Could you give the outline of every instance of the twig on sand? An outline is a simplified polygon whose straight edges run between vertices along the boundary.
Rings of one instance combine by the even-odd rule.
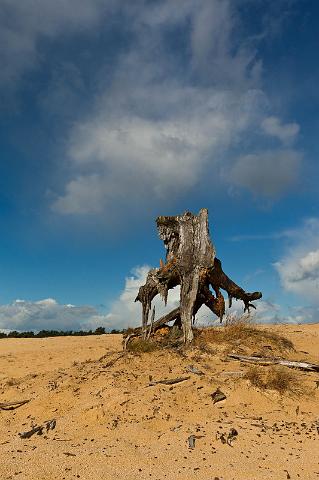
[[[115,359],[111,360],[101,367],[103,368],[107,368],[111,366],[112,366],[125,355],[125,352],[121,352]]]
[[[194,449],[195,447],[195,443],[196,439],[204,438],[204,436],[202,435],[190,435],[187,440],[188,441],[188,445],[190,449]]]
[[[46,421],[43,425],[35,425],[28,431],[19,433],[20,438],[25,439],[31,438],[34,434],[41,435],[43,434],[43,430],[46,429],[47,433],[50,430],[54,430],[56,425],[56,419]]]
[[[24,400],[11,402],[0,403],[0,410],[13,410],[31,401],[29,400],[31,399],[26,399],[28,400]]]
[[[225,400],[227,398],[225,394],[218,388],[217,389],[217,390],[211,394],[212,399],[214,404],[221,401]]]
[[[164,379],[156,381],[153,381],[148,384],[148,386],[154,386],[158,384],[173,385],[187,380],[190,379],[190,376],[186,376],[188,377],[180,377],[172,379]]]
[[[205,375],[205,373],[199,370],[196,366],[192,365],[188,365],[186,368],[187,371],[191,373],[193,373],[197,375],[201,376]]]

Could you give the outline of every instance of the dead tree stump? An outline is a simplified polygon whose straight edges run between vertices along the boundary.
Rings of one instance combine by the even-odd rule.
[[[187,212],[179,216],[159,216],[156,221],[159,234],[164,243],[166,250],[166,263],[160,262],[160,268],[150,270],[145,285],[141,286],[135,301],[140,301],[142,305],[142,330],[144,339],[150,331],[149,320],[152,300],[160,293],[166,305],[169,288],[181,285],[180,298],[180,307],[156,321],[152,318],[151,328],[156,328],[163,324],[174,320],[181,322],[185,343],[191,342],[193,338],[192,324],[198,310],[204,304],[222,320],[225,310],[225,301],[220,289],[225,290],[228,294],[230,307],[232,298],[241,299],[244,303],[245,311],[256,307],[249,302],[262,298],[261,292],[248,293],[238,286],[223,272],[220,260],[217,259],[215,249],[210,239],[208,223],[208,209],[201,209],[198,215]],[[213,294],[210,287],[214,290]]]

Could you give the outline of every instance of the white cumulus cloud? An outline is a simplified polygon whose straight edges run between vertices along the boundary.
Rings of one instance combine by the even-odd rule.
[[[211,89],[181,88],[172,91],[173,87],[167,86],[162,93],[164,102],[171,96],[175,97],[173,102],[159,118],[123,113],[115,117],[109,114],[112,108],[107,108],[110,99],[105,98],[105,103],[93,117],[75,126],[70,139],[69,156],[75,175],[66,186],[64,194],[56,199],[53,208],[60,213],[97,213],[112,205],[123,202],[130,198],[130,202],[139,204],[143,198],[151,202],[165,201],[168,197],[173,198],[180,193],[195,186],[200,181],[204,170],[214,176],[218,166],[218,158],[220,153],[230,146],[234,139],[244,131],[251,122],[261,93],[257,91],[236,95]],[[139,92],[138,102],[145,104],[152,95],[147,87],[143,92]],[[159,100],[158,110],[163,108]]]
[[[62,214],[89,214],[129,212],[147,203],[148,207],[167,201],[172,202],[177,196],[190,192],[210,177],[215,180],[220,177],[223,159],[232,148],[239,146],[245,137],[256,134],[256,125],[262,125],[262,133],[277,136],[285,144],[297,134],[297,124],[283,124],[276,116],[264,119],[264,107],[268,102],[261,88],[261,64],[257,57],[256,43],[240,30],[240,16],[234,2],[215,0],[190,0],[177,2],[162,1],[131,5],[125,3],[122,12],[130,13],[133,37],[127,50],[119,56],[107,85],[101,88],[89,113],[75,122],[70,132],[67,153],[71,176],[54,200],[52,207],[55,212]],[[291,149],[279,149],[240,157],[234,160],[228,155],[228,182],[262,195],[275,196],[287,190],[297,178],[301,155]],[[168,48],[167,31],[184,31],[184,45],[173,53]],[[181,58],[185,49],[187,57]]]
[[[250,34],[241,12],[241,2],[229,0],[159,0],[155,2],[140,0],[135,2],[107,0],[3,0],[0,4],[0,84],[5,92],[9,85],[19,86],[27,72],[38,72],[49,77],[36,100],[45,113],[45,119],[58,117],[61,121],[61,134],[54,162],[56,183],[48,188],[52,211],[65,215],[105,215],[126,218],[143,205],[150,209],[188,193],[193,192],[211,179],[217,184],[224,182],[247,189],[258,195],[277,196],[292,186],[297,178],[301,155],[290,146],[300,130],[297,123],[285,123],[278,117],[269,115],[270,105],[262,85],[262,62],[258,46],[258,36]],[[260,133],[264,137],[273,136],[281,141],[283,148],[273,151],[263,151],[234,158],[234,151],[249,147]],[[82,58],[64,58],[64,54],[78,39]],[[96,38],[109,38],[104,52]],[[223,167],[230,173],[226,181],[220,173]],[[219,195],[211,188],[208,195]]]
[[[308,300],[314,305],[319,306],[319,220],[315,218],[311,218],[304,222],[301,228],[295,231],[295,235],[291,245],[281,259],[275,263],[275,268],[279,274],[282,285],[285,290],[296,294]]]
[[[43,329],[48,330],[85,330],[94,329],[100,326],[108,328],[113,328],[108,322],[106,316],[99,313],[94,307],[88,306],[78,306],[59,304],[55,299],[49,298],[33,302],[24,300],[17,300],[9,304],[4,304],[0,305],[0,330],[9,331],[15,330],[22,331],[38,331]]]
[[[293,123],[283,124],[279,118],[272,116],[264,119],[261,124],[262,128],[267,135],[273,136],[277,138],[284,144],[289,144],[293,142],[296,138],[299,132],[300,128],[298,124],[294,122]]]

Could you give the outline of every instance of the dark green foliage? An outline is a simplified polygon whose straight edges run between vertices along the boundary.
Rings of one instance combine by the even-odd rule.
[[[113,329],[111,332],[106,332],[104,327],[100,326],[93,331],[92,330],[86,331],[71,331],[73,330],[68,331],[50,330],[42,330],[36,333],[32,331],[20,332],[16,331],[12,331],[7,334],[0,331],[0,338],[38,338],[55,337],[68,336],[79,336],[100,335],[108,333],[119,334],[123,331]]]
[[[94,332],[95,335],[101,335],[106,333],[105,330],[105,328],[103,327],[98,327]]]
[[[7,338],[19,338],[19,332],[15,331],[10,331],[12,332],[9,332],[7,336],[9,337]]]

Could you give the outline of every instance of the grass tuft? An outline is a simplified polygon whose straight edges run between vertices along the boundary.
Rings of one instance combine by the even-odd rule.
[[[266,388],[278,391],[280,394],[289,393],[295,395],[299,395],[303,392],[300,383],[300,377],[295,371],[285,369],[285,367],[275,366],[270,368],[268,372],[266,384]]]
[[[255,325],[249,315],[242,315],[242,317],[232,316],[227,317],[225,326],[205,328],[197,331],[197,336],[196,340],[197,344],[204,342],[208,344],[224,344],[231,348],[236,346],[241,348],[256,349],[257,346],[259,349],[266,348],[273,354],[276,352],[282,352],[295,349],[293,343],[288,339],[276,333]]]
[[[263,374],[260,368],[260,367],[255,366],[251,366],[247,371],[244,378],[248,379],[252,385],[258,388],[265,388],[265,385],[263,379]]]
[[[157,343],[150,340],[146,340],[141,338],[137,338],[133,339],[128,343],[127,350],[131,352],[138,353],[143,353],[152,352],[158,349],[158,347]]]
[[[247,370],[244,378],[248,379],[253,386],[265,390],[276,390],[280,395],[287,394],[298,396],[305,392],[301,384],[300,376],[297,372],[289,370],[287,368],[280,366],[274,366],[269,368],[253,366]]]

